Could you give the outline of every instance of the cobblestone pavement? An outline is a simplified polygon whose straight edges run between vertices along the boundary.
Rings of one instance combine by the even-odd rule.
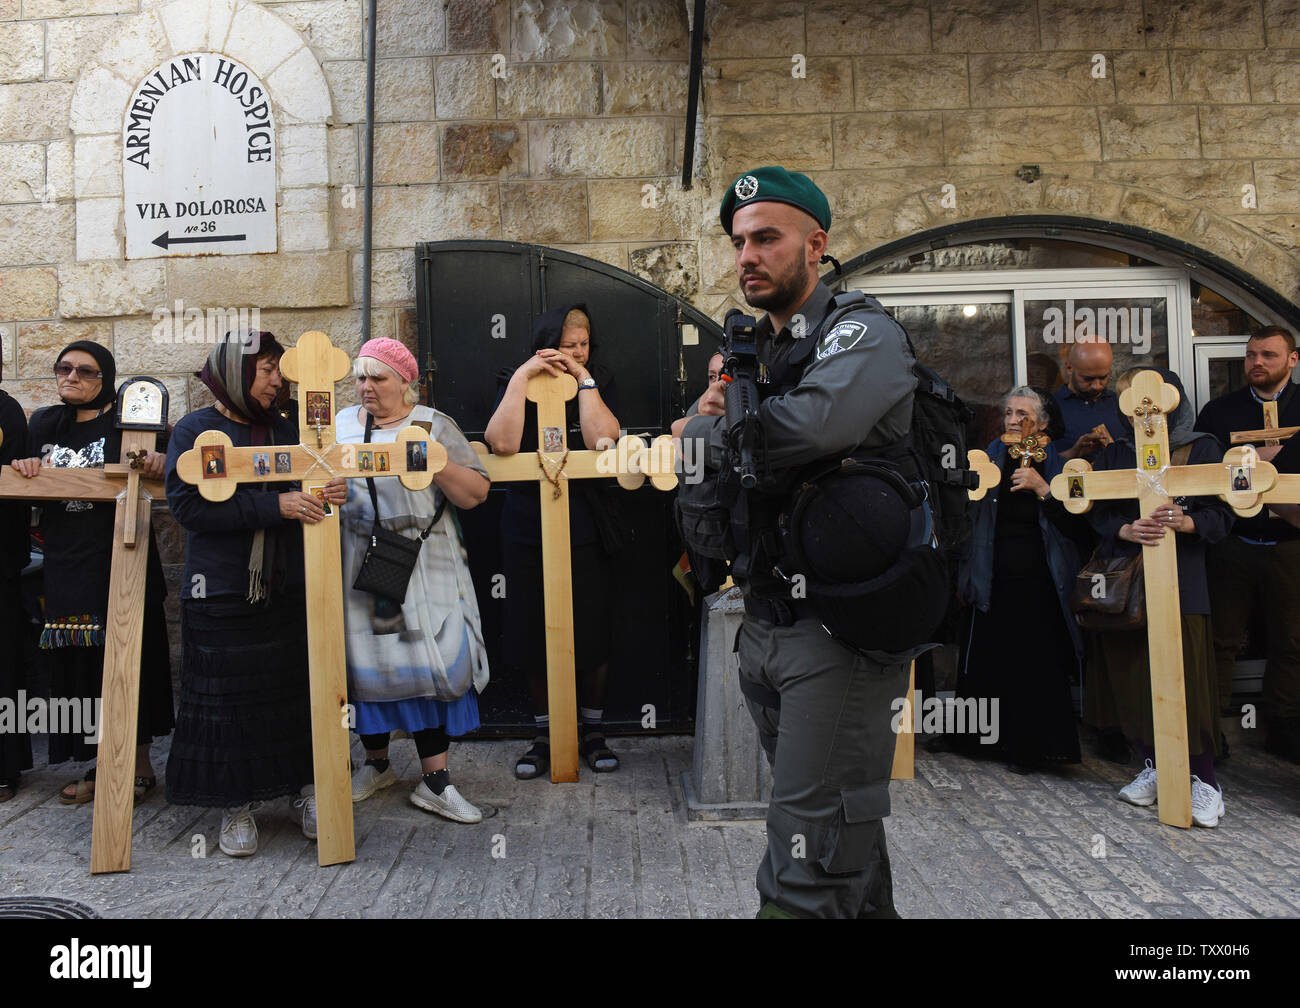
[[[417,916],[520,917],[747,917],[758,909],[752,880],[764,846],[763,824],[699,825],[686,822],[680,778],[691,762],[690,738],[616,739],[623,766],[616,774],[588,775],[575,785],[515,781],[510,768],[526,742],[457,743],[450,754],[453,779],[463,794],[493,814],[477,826],[456,825],[419,811],[406,800],[419,775],[412,742],[395,740],[391,752],[400,783],[356,806],[357,861],[321,869],[283,798],[257,812],[261,848],[255,857],[236,861],[218,852],[219,811],[166,805],[159,788],[136,812],[132,872],[92,878],[88,871],[92,806],[63,807],[54,792],[75,774],[71,764],[26,773],[18,797],[0,807],[0,894],[57,896],[83,901],[107,917],[356,917]],[[888,831],[898,908],[905,917],[1300,917],[1300,768],[1263,754],[1253,733],[1238,732],[1220,775],[1228,813],[1217,830],[1179,830],[1159,825],[1154,810],[1129,807],[1114,796],[1136,771],[1093,759],[1057,773],[1018,777],[997,763],[919,750],[916,780],[894,782]],[[155,767],[165,766],[165,753],[155,748]],[[209,856],[195,858],[200,836]]]

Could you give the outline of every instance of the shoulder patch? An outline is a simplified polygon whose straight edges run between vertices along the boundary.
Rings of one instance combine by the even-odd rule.
[[[844,350],[852,349],[861,339],[867,330],[867,326],[863,323],[855,321],[842,321],[837,324],[823,336],[816,355],[819,360]]]

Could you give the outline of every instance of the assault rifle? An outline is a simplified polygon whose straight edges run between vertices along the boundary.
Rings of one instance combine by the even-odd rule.
[[[767,481],[766,460],[759,411],[760,397],[756,385],[759,368],[755,319],[733,307],[725,317],[723,347],[724,365],[721,377],[726,383],[724,394],[725,408],[725,437],[731,457],[733,470],[743,489],[752,489]]]

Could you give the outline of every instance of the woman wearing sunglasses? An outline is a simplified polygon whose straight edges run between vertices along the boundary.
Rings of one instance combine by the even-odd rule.
[[[113,502],[64,500],[44,502],[40,524],[44,540],[44,624],[40,646],[48,657],[51,699],[76,701],[78,711],[94,710],[95,725],[80,724],[81,731],[50,732],[48,763],[53,765],[70,759],[86,763],[96,757],[95,731],[98,727],[115,510]],[[13,460],[11,467],[27,478],[35,477],[42,466],[95,469],[120,459],[121,433],[114,421],[116,378],[114,359],[108,350],[92,341],[76,341],[61,351],[53,368],[61,404],[37,410],[29,421],[29,448],[40,455]],[[150,535],[145,597],[134,797],[139,803],[157,786],[149,755],[150,742],[172,731],[173,713],[168,641],[163,603],[165,592],[162,567],[154,541]],[[70,783],[58,795],[64,804],[82,804],[94,800],[94,768]],[[162,478],[165,455],[149,451],[142,470],[145,478]]]

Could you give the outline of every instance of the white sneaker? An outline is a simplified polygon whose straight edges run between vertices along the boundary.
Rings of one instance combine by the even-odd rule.
[[[258,832],[253,813],[254,804],[250,803],[242,806],[226,810],[223,814],[219,839],[219,846],[221,851],[232,857],[247,857],[256,853],[258,846]]]
[[[1194,774],[1191,779],[1191,797],[1193,820],[1196,825],[1209,828],[1217,826],[1219,820],[1225,813],[1225,806],[1223,801],[1221,788],[1214,787],[1201,780]]]
[[[1152,762],[1148,759],[1145,763],[1145,767],[1130,784],[1120,790],[1119,795],[1124,801],[1139,807],[1147,807],[1155,804],[1157,797],[1157,774]]]
[[[397,778],[390,764],[381,774],[372,764],[365,763],[351,776],[352,800],[355,803],[363,801],[378,791],[394,784]]]
[[[305,785],[299,798],[293,801],[294,809],[301,809],[301,826],[303,834],[307,839],[317,840],[317,811],[314,785]]]
[[[410,797],[410,801],[418,807],[457,822],[472,824],[482,822],[482,812],[466,800],[453,785],[449,784],[445,787],[441,795],[434,794],[422,779]]]

